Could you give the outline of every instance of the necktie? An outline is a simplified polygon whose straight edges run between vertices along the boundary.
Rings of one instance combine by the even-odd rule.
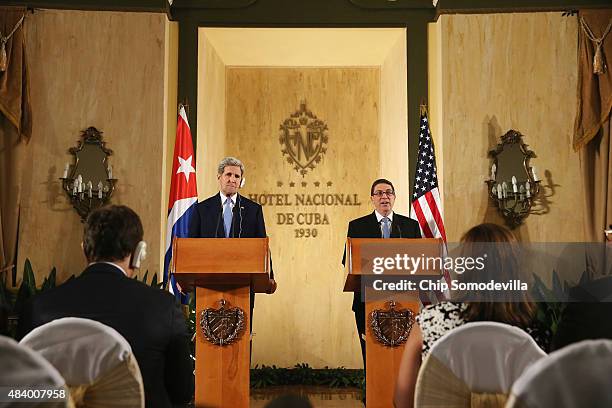
[[[225,237],[228,238],[230,234],[233,213],[232,215],[231,200],[228,196],[225,202],[223,213],[224,224],[225,230]]]
[[[389,224],[389,220],[387,217],[383,217],[385,218],[382,218],[383,228],[383,238],[390,238],[390,231]]]

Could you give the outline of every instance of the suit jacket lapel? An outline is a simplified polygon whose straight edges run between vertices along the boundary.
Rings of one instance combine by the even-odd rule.
[[[211,237],[215,238],[218,237],[224,237],[224,229],[222,215],[223,205],[221,201],[221,197],[219,193],[216,194],[216,199],[212,201],[212,207],[209,212],[209,219],[211,227]]]
[[[238,226],[240,225],[240,221],[239,200],[237,195],[236,197],[236,201],[232,211],[233,216],[232,217],[232,221],[231,225],[232,225],[229,237],[236,237],[236,239],[239,235]]]
[[[399,238],[400,236],[400,232],[399,234],[400,228],[399,226],[400,222],[399,218],[396,213],[395,215],[394,213],[393,220],[390,226],[391,230],[390,231],[390,238]]]
[[[382,236],[381,227],[380,229],[380,224],[377,219],[375,212],[372,212],[372,213],[369,218],[368,229],[369,229],[368,234],[369,235],[374,238],[381,238]]]

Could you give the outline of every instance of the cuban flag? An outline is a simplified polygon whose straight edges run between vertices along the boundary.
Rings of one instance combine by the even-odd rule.
[[[191,135],[186,112],[184,106],[180,105],[177,127],[176,140],[174,150],[168,210],[163,282],[164,288],[168,287],[170,262],[172,258],[172,242],[175,237],[188,237],[190,215],[194,210],[197,203],[197,189],[195,169],[195,159]],[[169,291],[176,295],[180,295],[173,276],[170,279]],[[185,302],[187,297],[181,296],[181,301]]]

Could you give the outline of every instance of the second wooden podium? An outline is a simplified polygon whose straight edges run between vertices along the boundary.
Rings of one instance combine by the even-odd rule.
[[[220,408],[230,407],[240,408],[249,406],[250,333],[251,315],[250,292],[264,292],[268,290],[270,265],[268,245],[268,238],[178,238],[174,240],[173,259],[173,269],[176,280],[186,293],[195,287],[196,291],[196,338],[195,407]]]
[[[393,394],[403,351],[403,345],[414,321],[414,317],[419,311],[418,291],[394,295],[384,291],[377,295],[372,288],[366,288],[365,300],[366,334],[366,408],[385,408],[393,406]],[[406,252],[419,256],[439,257],[442,253],[442,239],[412,239],[348,238],[346,247],[347,261],[346,265],[347,273],[344,292],[362,292],[362,281],[364,277],[406,278],[408,274],[385,274],[375,275],[372,271],[372,262],[374,257],[388,256]],[[428,271],[418,270],[412,275],[439,275],[439,271]],[[384,344],[379,337],[387,337],[391,340],[399,338],[399,343],[391,344]]]

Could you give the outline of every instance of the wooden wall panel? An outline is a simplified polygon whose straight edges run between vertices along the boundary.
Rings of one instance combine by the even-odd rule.
[[[329,366],[358,367],[362,364],[351,305],[352,294],[342,293],[344,274],[341,262],[348,220],[372,211],[369,196],[370,183],[379,175],[379,116],[380,68],[235,68],[227,67],[227,97],[226,101],[227,135],[224,151],[245,161],[247,182],[242,194],[289,194],[292,205],[264,205],[264,212],[278,288],[274,296],[258,295],[255,301],[253,355],[252,364],[275,364],[279,366],[292,366],[301,361],[316,367]],[[295,171],[282,154],[278,126],[298,108],[302,99],[306,100],[308,108],[329,126],[328,150],[315,169],[302,176]],[[321,193],[358,194],[359,206],[296,205],[295,194],[317,194]],[[293,225],[279,224],[279,217],[287,213],[316,213],[328,217],[329,225]],[[317,228],[317,238],[296,238],[295,228]]]
[[[163,269],[166,247],[166,235],[168,211],[168,201],[172,172],[173,159],[176,135],[178,108],[178,22],[165,21],[165,38],[164,42],[165,46],[164,93],[164,110],[165,114],[164,129],[164,139],[162,154],[162,162],[164,166],[161,187],[161,194],[162,202],[160,214],[160,223],[161,227],[160,244],[159,262]],[[162,281],[161,275],[159,281]]]
[[[24,197],[21,213],[19,257],[19,274],[26,256],[31,259],[39,280],[53,266],[57,267],[60,281],[73,274],[79,274],[86,264],[81,248],[82,225],[77,214],[71,207],[59,183],[65,163],[71,158],[66,149],[75,145],[82,129],[92,125],[103,131],[105,140],[114,153],[110,160],[119,183],[111,202],[131,206],[142,218],[150,255],[143,265],[151,274],[159,272],[160,227],[160,209],[167,204],[167,197],[162,197],[164,116],[164,51],[166,16],[162,14],[44,10],[37,10],[35,14],[28,16],[26,21],[27,49],[30,66],[30,88],[33,112],[33,136],[28,148],[28,160],[31,164],[24,173]]]
[[[538,156],[533,162],[543,180],[545,201],[536,208],[541,214],[531,214],[515,233],[526,242],[567,241],[583,241],[583,183],[580,176],[579,156],[571,148],[571,136],[576,109],[577,41],[576,18],[566,18],[556,13],[543,13],[442,16],[438,22],[440,38],[434,41],[442,49],[430,48],[430,55],[435,52],[440,65],[430,67],[431,81],[440,81],[441,89],[430,95],[437,112],[433,122],[442,129],[443,151],[438,146],[437,157],[443,159],[443,181],[445,220],[449,241],[456,241],[471,226],[485,221],[503,223],[487,196],[484,181],[491,169],[487,153],[500,140],[500,136],[511,128],[525,134],[525,141]]]
[[[226,117],[225,109],[226,93],[226,66],[206,36],[204,29],[199,29],[199,52],[198,89],[198,141],[196,153],[196,169],[199,199],[203,200],[218,191],[217,172],[217,165],[226,154],[224,148],[226,133],[225,127]]]
[[[407,81],[406,74],[407,70],[406,51],[406,34],[403,30],[391,48],[381,67],[380,83],[381,113],[380,128],[380,164],[379,177],[390,179],[398,193],[394,209],[401,214],[408,215],[410,206],[409,173],[410,162],[408,152],[407,92]]]

